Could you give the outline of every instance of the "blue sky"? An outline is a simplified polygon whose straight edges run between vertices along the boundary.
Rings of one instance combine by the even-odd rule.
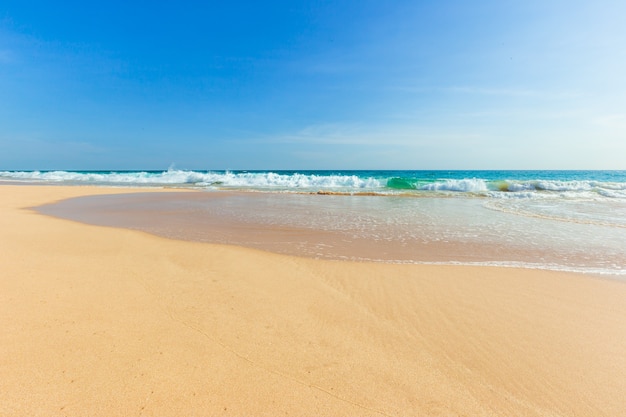
[[[624,1],[354,1],[179,1],[174,3],[111,1],[103,2],[4,0],[0,6],[0,169],[184,169],[626,169],[626,8]]]

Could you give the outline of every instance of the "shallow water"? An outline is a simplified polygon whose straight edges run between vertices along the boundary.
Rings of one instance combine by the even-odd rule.
[[[44,213],[92,224],[134,228],[170,238],[239,245],[288,254],[329,259],[345,259],[405,263],[450,263],[513,266],[626,276],[626,201],[620,200],[599,202],[582,199],[496,199],[478,196],[379,196],[244,192],[201,192],[193,193],[166,192],[82,197],[38,208]]]

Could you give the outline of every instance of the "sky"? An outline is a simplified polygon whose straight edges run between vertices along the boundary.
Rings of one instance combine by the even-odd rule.
[[[245,169],[626,169],[626,4],[623,0],[571,1],[340,0],[330,1],[187,1],[167,2],[110,0],[106,2],[3,0],[0,4],[0,170]]]

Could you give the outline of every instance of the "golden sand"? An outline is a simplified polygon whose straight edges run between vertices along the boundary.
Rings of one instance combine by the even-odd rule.
[[[169,240],[134,231],[85,225],[41,215],[25,208],[79,195],[133,191],[99,188],[3,185],[0,194],[0,416],[205,416],[220,415],[371,416],[626,416],[626,283],[555,272],[477,267],[398,265],[324,261],[279,255],[243,248]]]

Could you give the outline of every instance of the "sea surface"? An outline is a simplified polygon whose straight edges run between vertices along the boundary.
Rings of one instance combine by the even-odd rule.
[[[382,262],[490,265],[558,270],[626,277],[626,171],[191,171],[170,169],[166,171],[0,171],[0,182],[173,188],[171,193],[141,193],[115,197],[107,196],[83,197],[41,209],[49,214],[91,223],[135,228],[173,238],[242,245],[284,253],[331,259],[346,259]],[[190,188],[202,191],[198,193],[175,193],[176,188]]]

